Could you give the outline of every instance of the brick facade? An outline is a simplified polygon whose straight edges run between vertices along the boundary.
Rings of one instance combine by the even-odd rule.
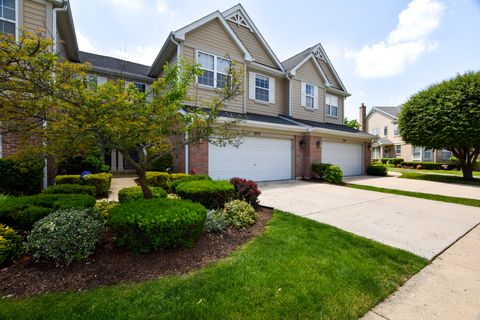
[[[5,158],[11,156],[15,154],[17,150],[16,145],[17,147],[17,142],[15,138],[16,137],[11,134],[1,135],[2,153],[2,157]]]
[[[189,146],[189,167],[190,173],[203,174],[208,174],[208,141],[206,141],[197,144],[193,144]]]

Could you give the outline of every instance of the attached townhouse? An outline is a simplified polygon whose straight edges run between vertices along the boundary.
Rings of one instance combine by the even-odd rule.
[[[366,117],[366,131],[377,137],[371,146],[372,154],[372,160],[378,160],[384,158],[401,158],[408,162],[416,161],[421,162],[447,162],[452,156],[452,152],[446,149],[438,150],[433,150],[429,148],[407,144],[403,141],[398,128],[398,118],[402,105],[398,106],[373,106]]]
[[[175,63],[183,59],[194,61],[200,65],[203,71],[190,89],[191,100],[186,105],[205,107],[204,102],[215,94],[215,90],[225,84],[226,70],[231,62],[243,75],[244,94],[228,102],[222,111],[219,121],[231,118],[241,119],[240,124],[247,133],[240,147],[218,147],[206,141],[177,150],[174,155],[174,169],[178,172],[192,172],[207,173],[215,179],[221,179],[239,176],[259,181],[312,177],[311,164],[315,162],[333,163],[339,165],[346,175],[362,174],[370,161],[370,143],[373,136],[365,132],[349,128],[343,124],[345,98],[350,96],[321,44],[317,44],[282,62],[276,56],[240,3],[224,12],[216,11],[176,31],[170,33],[152,65],[148,66],[90,53],[78,51],[71,12],[65,0],[62,7],[63,16],[70,23],[62,25],[60,15],[56,23],[59,28],[58,46],[57,51],[72,61],[92,63],[91,79],[99,84],[120,78],[134,83],[141,90],[146,90],[155,79],[162,76],[163,66],[167,63]],[[113,172],[128,170],[128,165],[119,152],[113,150],[104,157]],[[36,3],[53,4],[59,1],[22,0]]]

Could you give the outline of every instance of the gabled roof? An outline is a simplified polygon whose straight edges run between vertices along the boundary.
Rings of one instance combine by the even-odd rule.
[[[308,48],[301,52],[284,61],[283,64],[286,70],[290,72],[294,71],[309,59],[311,54],[319,64],[317,59],[322,59],[327,65],[330,69],[333,75],[333,76],[340,86],[338,89],[348,94],[348,92],[345,87],[328,57],[321,43],[319,43],[309,48]],[[335,89],[335,88],[327,78],[327,85]],[[326,77],[325,73],[322,69],[323,76]]]
[[[328,123],[319,122],[308,120],[298,119],[290,117],[284,116],[281,117],[285,118],[295,122],[301,124],[316,128],[320,128],[339,131],[353,133],[366,133],[362,131],[357,129],[351,128],[345,125],[340,124]]]
[[[79,49],[75,31],[71,7],[67,1],[51,0],[47,1],[51,2],[54,8],[64,8],[67,10],[61,10],[57,12],[57,21],[58,30],[63,41],[64,48],[66,53],[67,57],[70,61],[79,62]]]
[[[390,117],[396,120],[397,119],[403,105],[398,105],[400,106],[374,106],[369,112],[367,116],[367,119],[373,112],[377,111]]]
[[[240,12],[243,17],[247,20],[246,23],[251,30],[256,34],[261,43],[267,51],[268,55],[274,60],[280,70],[285,71],[282,64],[268,44],[260,32],[257,28],[254,23],[241,4],[240,3],[227,10],[222,13],[226,20],[233,16],[236,12]]]
[[[313,54],[314,53],[310,53],[305,56],[303,60],[298,63],[292,68],[288,72],[292,75],[296,75],[296,71],[304,64],[308,61],[311,60],[313,61],[314,65],[324,80],[325,86],[330,87],[331,87],[331,84],[323,70],[319,64],[318,61]]]

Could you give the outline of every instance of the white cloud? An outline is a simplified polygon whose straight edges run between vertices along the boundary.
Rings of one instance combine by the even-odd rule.
[[[134,50],[118,50],[110,53],[115,57],[128,61],[136,62],[142,64],[147,65],[151,65],[158,54],[160,49],[156,47],[141,46],[137,46]]]
[[[367,45],[358,51],[350,50],[346,50],[345,56],[350,59],[354,59],[356,64],[356,72],[359,76],[367,78],[388,77],[403,73],[407,65],[413,63],[424,53],[434,50],[438,44],[427,37],[439,26],[445,10],[445,4],[436,0],[413,0],[399,15],[399,22],[395,29],[391,31],[386,42],[384,41],[371,45]]]
[[[161,14],[165,13],[167,11],[168,7],[168,6],[165,0],[157,0],[156,7],[157,11]]]
[[[81,33],[77,31],[76,34],[77,40],[80,50],[89,52],[93,52],[94,48],[90,41]]]

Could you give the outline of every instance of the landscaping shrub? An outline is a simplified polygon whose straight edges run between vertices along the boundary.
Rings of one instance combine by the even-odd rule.
[[[21,159],[17,160],[9,159],[0,159],[0,193],[15,195],[29,195],[39,193],[42,187],[43,169],[43,162],[36,159]]]
[[[169,179],[171,182],[184,178],[186,176],[188,176],[188,174],[184,173],[173,173],[171,174],[170,175]]]
[[[251,180],[244,179],[237,177],[230,179],[230,183],[234,185],[237,199],[243,200],[255,207],[258,203],[258,198],[261,193],[258,188],[257,183]]]
[[[30,229],[33,224],[56,210],[79,207],[82,208],[93,207],[95,204],[95,198],[89,195],[57,194],[37,194],[39,195],[16,197],[8,197],[2,201],[0,201],[0,222],[9,225],[18,227],[24,229]]]
[[[100,212],[102,216],[106,219],[108,219],[111,209],[115,207],[117,204],[116,202],[110,201],[103,199],[104,200],[97,201],[94,206],[95,209]]]
[[[155,160],[148,168],[149,172],[150,171],[164,172],[172,168],[173,164],[173,158],[172,154],[168,154],[166,155],[161,157]]]
[[[379,164],[374,164],[376,165],[371,165],[367,167],[367,173],[368,175],[377,176],[386,176],[388,172],[387,167],[383,165]]]
[[[190,247],[204,230],[204,226],[207,214],[207,210],[202,205],[183,200],[156,199],[152,200],[138,200],[119,205],[112,209],[110,213],[109,223],[116,236],[118,245],[129,249],[137,253],[146,252],[153,250],[162,250],[170,247],[185,246]]]
[[[193,175],[194,174],[190,175],[177,176],[177,178],[170,181],[169,184],[169,190],[172,192],[176,192],[176,188],[179,184],[187,182],[202,180],[211,180],[211,179],[208,175],[204,174],[197,174]]]
[[[23,248],[22,237],[16,233],[13,229],[5,225],[0,224],[0,266],[5,263],[13,259],[22,253],[23,253]]]
[[[339,167],[335,165],[331,165],[326,168],[324,172],[324,180],[327,182],[331,183],[338,184],[342,183],[343,176],[343,172],[342,171]]]
[[[33,257],[37,260],[53,260],[62,263],[69,264],[75,261],[77,262],[85,259],[94,251],[96,243],[101,239],[103,234],[104,220],[98,211],[91,209],[85,209],[76,208],[72,209],[59,210],[36,222],[33,229],[27,238],[28,244],[28,250],[33,253]]]
[[[403,162],[401,163],[402,167],[413,168],[429,170],[441,170],[443,165],[442,163],[430,162]]]
[[[65,184],[72,184],[89,185],[95,187],[95,194],[98,196],[102,195],[107,194],[110,188],[111,184],[112,174],[108,173],[100,173],[96,174],[92,174],[85,176],[84,180],[80,179],[80,175],[60,175],[56,176],[55,181],[56,185]]]
[[[317,174],[319,179],[324,180],[325,178],[325,172],[327,169],[328,168],[332,166],[332,164],[326,163],[313,163],[312,166],[312,171]]]
[[[132,187],[124,188],[119,191],[118,195],[119,201],[120,203],[124,203],[129,201],[143,199],[144,197],[143,192],[140,186],[134,186]],[[152,197],[153,199],[160,198],[166,198],[167,194],[165,190],[159,187],[149,187],[152,192]]]
[[[403,158],[382,158],[380,160],[382,164],[391,164],[395,166],[398,164],[400,164],[405,161],[404,160]]]
[[[147,185],[154,187],[160,187],[166,190],[168,187],[169,178],[169,174],[165,172],[161,172],[148,171],[146,174]]]
[[[176,191],[179,196],[184,199],[188,199],[202,204],[209,209],[217,209],[223,207],[225,203],[234,198],[235,193],[235,189],[233,185],[227,181],[198,180],[198,181],[185,182],[180,184],[176,187]]]
[[[93,153],[83,156],[77,156],[71,157],[66,160],[59,163],[58,168],[58,172],[61,174],[69,174],[67,175],[75,174],[79,174],[85,171],[88,171],[94,173],[104,173],[109,172],[110,169],[108,165],[105,165],[99,153]]]
[[[244,201],[240,200],[233,200],[233,201],[226,203],[224,209],[224,213],[226,222],[230,225],[238,229],[244,228],[256,222],[256,213],[254,208],[248,203]]]
[[[227,224],[225,219],[225,215],[223,211],[224,210],[212,210],[208,211],[205,223],[205,231],[210,233],[223,231],[226,227]]]
[[[94,186],[81,185],[75,184],[61,184],[57,185],[51,186],[46,189],[43,190],[42,193],[47,194],[86,194],[90,195],[95,196],[96,190]]]

